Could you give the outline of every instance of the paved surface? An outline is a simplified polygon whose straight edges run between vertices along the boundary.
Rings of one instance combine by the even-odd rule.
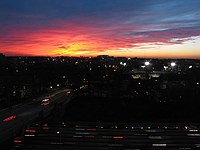
[[[13,142],[13,146],[15,150],[56,150],[60,149],[75,150],[167,150],[185,150],[200,149],[200,124],[189,122],[185,123],[181,122],[169,122],[171,123],[157,121],[149,123],[149,121],[136,123],[135,117],[138,117],[139,122],[144,117],[149,115],[154,108],[158,108],[155,115],[162,112],[160,107],[149,108],[147,105],[136,108],[140,105],[133,105],[131,101],[118,100],[114,99],[99,99],[84,97],[82,96],[77,99],[73,99],[66,107],[63,118],[60,118],[60,112],[52,113],[51,117],[48,118],[39,123],[26,128],[25,133],[21,136],[15,138]],[[145,114],[143,115],[137,114],[141,112]]]
[[[12,108],[3,110],[0,111],[0,132],[1,134],[0,139],[0,143],[4,142],[5,141],[9,138],[13,136],[18,132],[21,130],[36,119],[41,118],[49,114],[52,109],[54,108],[56,103],[59,103],[65,101],[69,101],[69,97],[67,91],[68,93],[69,89],[64,89],[66,90],[60,90],[55,92],[47,96],[50,98],[50,102],[49,105],[45,106],[42,106],[41,103],[42,98],[37,99],[30,102],[22,105],[18,105]]]
[[[148,150],[162,150],[195,149],[200,149],[200,137],[199,126],[195,125],[179,124],[178,126],[174,124],[163,124],[159,126],[155,124],[126,124],[104,123],[79,123],[81,122],[74,123],[64,122],[60,124],[48,124],[34,125],[26,130],[23,137],[18,137],[14,139],[14,149],[17,150],[25,149],[26,150],[51,150],[55,149],[80,150]]]

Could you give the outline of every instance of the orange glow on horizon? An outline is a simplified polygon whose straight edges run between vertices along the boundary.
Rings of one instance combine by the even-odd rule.
[[[92,51],[88,51],[91,50],[96,49],[96,48],[95,44],[87,42],[72,42],[74,43],[64,44],[60,47],[49,51],[49,54],[55,56],[74,56],[87,55],[91,55]]]
[[[8,30],[6,35],[4,37],[0,37],[0,46],[3,50],[2,52],[6,55],[37,56],[92,56],[103,55],[131,57],[140,57],[163,58],[200,58],[199,47],[200,37],[196,37],[196,39],[191,42],[179,43],[166,43],[163,39],[159,42],[152,42],[151,43],[152,39],[148,39],[142,36],[137,36],[132,39],[124,35],[118,34],[134,27],[126,26],[120,26],[116,29],[105,27],[97,28],[99,27],[91,27],[65,22],[61,22],[62,29],[46,29],[28,30],[24,29],[18,30]],[[160,40],[155,38],[154,40]]]

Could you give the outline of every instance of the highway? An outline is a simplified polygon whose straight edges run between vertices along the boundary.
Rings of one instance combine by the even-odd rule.
[[[1,133],[11,133],[15,130],[19,129],[18,126],[23,127],[24,132],[20,135],[15,137],[12,142],[13,146],[13,150],[56,150],[60,149],[75,150],[193,150],[200,149],[200,123],[193,123],[186,121],[185,123],[181,122],[168,123],[166,122],[147,122],[125,121],[120,121],[119,116],[124,116],[124,114],[128,114],[128,110],[124,113],[128,105],[122,105],[122,101],[110,100],[109,102],[106,100],[84,98],[82,96],[70,102],[72,94],[67,90],[62,91],[48,96],[51,100],[49,104],[42,106],[40,101],[45,98],[40,99],[14,109],[6,116],[12,116],[17,113],[17,117],[5,122],[1,120]],[[59,111],[53,111],[56,103],[63,105],[63,109]],[[64,117],[58,118],[62,110],[63,110]],[[35,118],[45,118],[40,120],[38,120],[33,124]],[[63,103],[70,103],[64,107]],[[6,117],[5,113],[0,115],[5,117]],[[106,115],[109,119],[109,121],[105,119]],[[24,124],[29,124],[28,126],[24,126]],[[114,119],[118,118],[118,122]]]
[[[70,100],[70,89],[63,89],[54,92],[43,97],[37,98],[39,99],[34,99],[31,101],[25,104],[18,105],[11,108],[5,109],[0,111],[0,132],[1,134],[0,139],[0,143],[2,143],[11,137],[15,136],[16,135],[30,124],[37,119],[41,119],[46,116],[48,116],[51,111],[55,106],[56,105],[60,103],[68,103]],[[44,106],[42,105],[41,104],[42,99],[46,98],[47,97],[48,97],[50,102],[49,103],[49,104]]]
[[[47,124],[33,125],[29,128],[27,128],[23,136],[14,139],[14,150],[51,150],[55,149],[80,150],[167,150],[187,150],[200,149],[200,135],[199,126],[183,125],[176,126],[175,124],[163,124],[160,126],[156,126],[156,124],[141,124],[131,123],[127,124],[107,123],[81,122],[63,122],[59,124]]]
[[[56,150],[60,149],[75,150],[193,150],[200,149],[200,124],[186,121],[185,123],[181,122],[164,122],[156,121],[152,122],[122,121],[122,119],[126,120],[125,115],[128,115],[127,105],[122,105],[123,101],[112,100],[108,101],[105,99],[98,99],[80,96],[78,99],[74,99],[65,107],[65,116],[61,119],[57,119],[59,115],[59,112],[53,114],[39,123],[33,124],[31,126],[27,127],[23,135],[16,137],[13,141],[13,146],[14,150]],[[129,117],[133,117],[130,114]]]

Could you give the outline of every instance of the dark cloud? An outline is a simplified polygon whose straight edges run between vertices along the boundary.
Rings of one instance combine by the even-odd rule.
[[[167,0],[106,0],[16,0],[0,0],[0,25],[23,25],[23,24],[35,26],[46,26],[60,20],[72,22],[98,26],[98,24],[92,24],[90,20],[102,20],[105,22],[109,20],[109,24],[99,24],[102,25],[115,25],[116,23],[139,24],[158,24],[167,22],[168,24],[176,22],[187,21],[183,25],[188,23],[192,21],[199,21],[200,14],[199,10],[200,2],[199,0],[183,0],[179,1]],[[85,23],[81,18],[84,18]]]
[[[58,48],[64,49],[68,49],[70,47],[68,46],[59,46]]]

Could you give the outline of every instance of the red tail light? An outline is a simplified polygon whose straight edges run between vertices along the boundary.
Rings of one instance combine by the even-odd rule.
[[[16,140],[18,139],[14,140],[14,143],[22,143],[22,140]]]
[[[9,117],[8,117],[3,120],[3,122],[7,122],[12,120],[16,118],[16,116],[14,115]]]
[[[121,139],[125,137],[122,136],[113,136],[113,139]]]
[[[37,130],[33,130],[27,129],[26,132],[31,133],[35,133],[36,131]]]

